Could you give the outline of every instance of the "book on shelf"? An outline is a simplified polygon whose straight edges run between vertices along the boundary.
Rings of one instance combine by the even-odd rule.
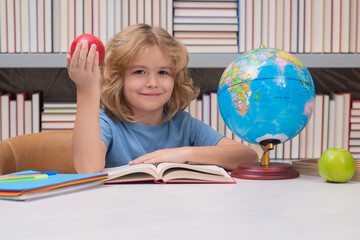
[[[332,41],[331,43],[332,35],[332,1],[324,1],[324,8],[323,15],[324,13],[323,24],[323,42],[322,46],[324,54],[325,53],[331,53],[332,45],[331,47]]]
[[[276,21],[276,37],[275,44],[276,48],[281,49],[283,49],[284,23],[284,1],[276,1],[276,16],[277,14]]]
[[[355,99],[353,100],[352,100],[351,104],[353,105],[351,106],[353,110],[354,109],[360,109],[360,99]]]
[[[13,94],[9,93],[3,93],[1,96],[0,102],[1,104],[0,108],[1,112],[1,140],[4,140],[10,137],[10,103],[12,100],[14,96]]]
[[[180,16],[182,17],[187,16],[191,17],[193,16],[210,17],[237,17],[237,9],[235,8],[227,8],[229,9],[223,8],[216,9],[196,8],[174,8],[174,16]]]
[[[37,133],[40,132],[41,126],[41,115],[43,104],[43,92],[41,91],[37,91],[32,94],[32,131],[33,133]]]
[[[211,128],[212,128],[216,131],[218,131],[218,102],[217,93],[215,92],[211,92],[209,93],[210,99],[210,107],[209,105],[210,111],[210,124]]]
[[[24,135],[25,131],[25,120],[26,122],[25,113],[25,102],[28,98],[28,92],[18,92],[20,93],[16,93],[16,120],[17,126],[16,124],[17,130],[17,135]]]
[[[210,126],[210,121],[211,115],[210,117],[211,108],[210,110],[211,106],[210,95],[209,93],[203,93],[202,96],[202,121],[206,124]]]
[[[349,142],[350,148],[353,146],[355,146],[360,147],[360,138],[350,138]]]
[[[284,28],[283,35],[283,47],[282,49],[286,52],[291,52],[291,36],[292,30],[291,32],[292,16],[292,0],[288,0],[290,1],[284,1],[283,6],[283,30]]]
[[[9,129],[10,133],[9,138],[11,138],[17,136],[17,124],[16,105],[16,101],[15,99],[11,99],[10,102],[10,108],[9,117],[10,115],[9,124]]]
[[[187,23],[192,24],[196,23],[197,24],[203,23],[210,24],[234,24],[238,24],[238,18],[236,17],[195,17],[197,16],[192,17],[188,16],[189,17],[183,16],[185,17],[175,16],[174,19],[174,24],[183,24]]]
[[[115,183],[142,182],[147,181],[151,181],[157,183],[236,183],[234,179],[222,168],[214,165],[197,165],[177,163],[161,163],[157,165],[149,164],[128,165],[111,168],[107,168],[102,171],[109,175],[107,179],[104,184]]]
[[[305,0],[299,0],[298,3],[299,3],[298,8],[298,34],[297,45],[298,53],[304,53],[304,49],[305,31],[305,4],[304,6]],[[274,2],[273,4],[275,4]]]
[[[41,121],[41,131],[48,130],[71,130],[73,129],[75,125],[75,121]]]
[[[300,174],[301,175],[305,175],[320,176],[319,172],[318,171],[318,159],[304,159],[306,160],[302,160],[292,161],[292,165]],[[360,160],[356,159],[355,160],[355,164],[356,168],[355,169],[355,173],[352,179],[354,181],[360,181]]]
[[[14,15],[15,31],[15,52],[17,53],[21,53],[21,10],[20,1],[15,1],[14,7],[14,11],[15,17]]]
[[[185,31],[185,32],[180,31],[178,32],[174,32],[174,37],[177,38],[201,38],[199,39],[206,38],[235,38],[235,40],[238,36],[237,37],[237,32],[231,32],[213,31],[207,31],[189,32]]]
[[[349,53],[350,47],[349,45],[350,41],[350,1],[341,1],[341,19],[340,34],[341,38],[340,43],[340,52],[343,53]]]
[[[350,139],[355,138],[360,138],[360,131],[358,130],[351,130],[350,133]]]
[[[311,15],[312,13],[311,21],[312,19],[311,26],[312,24],[311,31],[311,53],[319,53],[323,52],[323,48],[324,40],[323,38],[324,34],[323,30],[324,28],[324,2],[326,1],[312,1],[312,8]]]
[[[350,123],[350,131],[353,130],[360,130],[360,123]]]
[[[203,119],[203,106],[202,99],[196,99],[196,119],[200,120],[201,122]]]
[[[351,116],[350,118],[350,122],[353,123],[360,123],[360,116],[356,115],[357,116]]]
[[[7,10],[6,5],[6,1],[0,1],[0,52],[3,53],[7,53],[7,34],[6,30],[7,26],[7,21],[6,16],[7,16],[6,12]]]
[[[25,200],[45,197],[68,193],[85,189],[96,186],[102,184],[104,179],[106,179],[108,175],[104,173],[76,174],[56,174],[49,174],[46,178],[26,180],[10,181],[0,181],[0,199],[15,200]],[[1,176],[3,179],[10,176],[19,175],[40,174],[45,174],[40,172],[28,170],[5,175]]]
[[[341,0],[333,0],[332,3],[332,36],[331,40],[332,44],[332,48],[331,53],[341,53]]]
[[[174,1],[173,5],[175,9],[176,8],[205,8],[209,9],[214,8],[237,8],[237,2],[235,1]]]
[[[323,138],[322,140],[323,134],[323,130],[324,110],[324,95],[322,94],[316,94],[315,97],[315,106],[313,115],[314,115],[313,137],[313,158],[319,158],[321,155],[323,151]]]
[[[360,146],[350,146],[349,148],[349,152],[352,153],[360,153]]]
[[[180,42],[187,46],[188,45],[214,45],[212,46],[221,45],[228,45],[237,46],[237,38],[224,38],[218,37],[220,38],[177,38]]]
[[[326,149],[328,149],[328,145],[329,127],[329,118],[330,100],[330,96],[326,94],[324,94],[323,97],[323,113],[322,132],[322,150],[321,152]]]
[[[325,1],[303,0],[273,1],[250,0],[234,1],[174,1],[170,0],[134,1],[106,1],[106,5],[98,1],[89,0],[53,1],[19,0],[1,0],[0,5],[0,53],[55,53],[68,52],[70,44],[75,37],[83,33],[88,33],[97,36],[105,43],[117,33],[129,26],[138,23],[146,23],[153,26],[160,26],[173,35],[173,29],[177,24],[190,23],[233,23],[238,25],[238,45],[240,52],[258,47],[259,44],[263,44],[267,47],[275,47],[293,53],[360,53],[360,24],[358,23],[360,8],[357,0],[339,0]]]
[[[258,48],[259,46],[263,44],[262,41],[262,17],[262,4],[263,6],[262,0],[254,0],[253,3],[253,27],[253,44],[254,48]]]
[[[58,122],[71,121],[75,121],[76,115],[76,113],[52,113],[42,112],[41,117],[41,121],[48,122]]]
[[[214,24],[208,23],[175,23],[173,27],[174,31],[226,31],[237,32],[238,30],[238,24],[230,23],[218,23]]]
[[[193,53],[237,53],[238,51],[238,46],[236,45],[186,45],[188,52]]]
[[[27,99],[26,101],[25,99],[25,103],[24,108],[25,106],[24,115],[24,134],[31,134],[32,132],[32,101],[31,99]]]
[[[290,16],[291,20],[290,29],[291,32],[290,37],[290,52],[293,53],[297,53],[298,51],[298,34],[299,30],[298,28],[299,22],[298,22],[299,20],[298,11],[299,13],[297,0],[292,0],[291,3],[291,12]]]
[[[360,109],[352,108],[351,111],[350,115],[351,113],[351,116],[357,117],[360,117]]]

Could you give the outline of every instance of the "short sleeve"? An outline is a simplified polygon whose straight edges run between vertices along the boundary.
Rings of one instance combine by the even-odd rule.
[[[108,148],[112,143],[113,136],[112,133],[112,124],[113,126],[111,119],[107,116],[103,110],[100,110],[100,121],[101,139],[104,141]]]
[[[191,141],[192,141],[191,145],[194,146],[215,146],[218,142],[220,139],[224,137],[224,135],[216,131],[208,125],[201,121],[197,119],[193,118],[191,118]]]

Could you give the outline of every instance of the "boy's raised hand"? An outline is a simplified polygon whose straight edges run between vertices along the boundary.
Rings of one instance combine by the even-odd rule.
[[[88,52],[88,44],[86,40],[83,44],[77,44],[76,48],[72,57],[69,54],[67,57],[67,63],[66,63],[69,75],[72,81],[76,84],[78,91],[85,91],[93,89],[99,89],[99,83],[101,75],[100,76],[99,61],[99,54],[96,50],[96,46],[97,45],[93,44]]]

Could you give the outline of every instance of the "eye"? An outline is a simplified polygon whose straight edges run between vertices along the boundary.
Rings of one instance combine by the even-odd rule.
[[[162,75],[167,75],[170,74],[166,71],[159,71],[159,74]]]
[[[133,72],[135,73],[133,74],[140,74],[138,75],[145,74],[145,71],[143,70],[137,70]]]

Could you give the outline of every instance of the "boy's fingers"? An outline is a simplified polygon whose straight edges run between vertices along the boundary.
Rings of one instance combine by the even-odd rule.
[[[93,72],[94,72],[98,69],[99,65],[99,53],[100,52],[96,51],[93,64]]]
[[[84,41],[81,47],[81,52],[80,50],[79,56],[78,67],[83,68],[85,67],[87,55],[88,55],[88,42],[86,41]]]
[[[72,56],[69,56],[69,60],[71,60],[71,62],[69,64],[70,67],[75,68],[77,67],[78,63],[79,54],[80,54],[81,45],[79,42],[76,46],[75,50]]]
[[[90,47],[86,61],[85,69],[90,70],[94,69],[93,68],[93,66],[96,50],[96,45],[94,44],[93,43]]]

